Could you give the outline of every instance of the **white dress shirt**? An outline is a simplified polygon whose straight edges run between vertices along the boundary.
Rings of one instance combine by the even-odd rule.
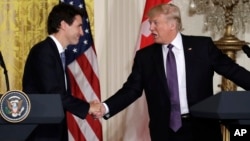
[[[170,43],[174,46],[172,49],[173,52],[175,56],[177,68],[178,81],[180,104],[181,110],[181,114],[184,114],[189,113],[188,105],[187,101],[186,84],[186,74],[184,52],[181,35],[182,34],[178,33],[174,40]],[[167,45],[162,45],[162,50],[164,59],[164,63],[165,73],[166,71],[166,59],[168,51]]]

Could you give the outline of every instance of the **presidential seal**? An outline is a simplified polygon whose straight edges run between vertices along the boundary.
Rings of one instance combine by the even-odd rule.
[[[0,100],[0,113],[3,118],[4,119],[9,122],[13,123],[17,123],[23,121],[29,114],[31,106],[29,98],[25,93],[20,91],[15,90],[13,91],[9,91],[2,95],[1,99]]]

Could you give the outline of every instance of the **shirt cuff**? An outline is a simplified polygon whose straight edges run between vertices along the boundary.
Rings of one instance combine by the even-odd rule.
[[[104,107],[105,107],[105,111],[104,115],[108,114],[109,113],[109,109],[106,103],[103,103]]]

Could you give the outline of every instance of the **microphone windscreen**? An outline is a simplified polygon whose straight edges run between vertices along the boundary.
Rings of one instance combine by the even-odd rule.
[[[248,45],[243,45],[242,48],[243,52],[250,58],[250,49]]]
[[[1,51],[0,52],[0,66],[5,69],[5,65]]]

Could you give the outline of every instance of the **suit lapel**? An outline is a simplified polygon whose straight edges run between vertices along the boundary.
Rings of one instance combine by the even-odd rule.
[[[155,68],[156,66],[157,77],[159,77],[161,83],[167,92],[166,74],[165,71],[163,58],[162,45],[160,44],[156,44],[155,47],[155,53],[152,54],[154,54],[153,59],[155,65],[156,63]]]
[[[193,76],[193,72],[195,72],[191,69],[193,69],[192,64],[193,61],[194,63],[193,56],[192,58],[194,51],[193,53],[194,48],[193,47],[192,42],[187,36],[183,35],[182,36],[183,45],[184,51],[185,62],[186,72],[186,81],[187,95],[187,99],[190,99],[191,95],[192,92],[191,92],[190,88],[193,87],[192,84],[191,79],[192,81]]]
[[[62,68],[63,71],[63,66],[61,60],[61,58],[56,45],[54,41],[49,37],[46,38],[48,39],[46,39],[49,43],[53,52],[56,57],[58,62]]]

